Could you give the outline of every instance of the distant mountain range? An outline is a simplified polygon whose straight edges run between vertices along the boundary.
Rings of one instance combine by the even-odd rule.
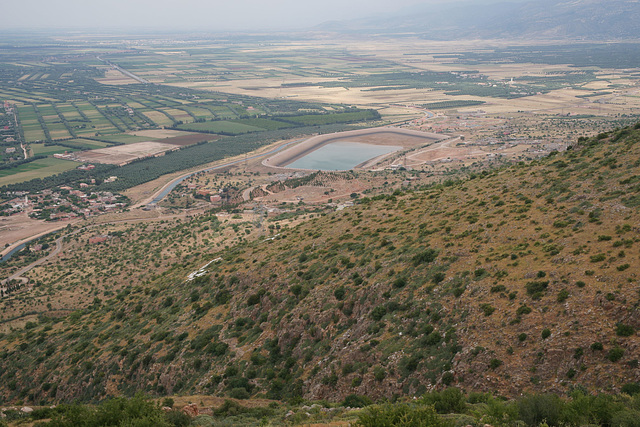
[[[346,22],[333,22],[323,25],[323,29],[352,32],[372,32],[385,34],[396,33],[415,33],[431,39],[445,40],[449,39],[496,38],[527,38],[546,39],[571,38],[591,40],[634,39],[640,37],[640,1],[636,0],[538,0],[514,3],[510,2],[498,2],[491,4],[479,4],[475,2],[460,2],[419,7],[396,15],[363,19]]]

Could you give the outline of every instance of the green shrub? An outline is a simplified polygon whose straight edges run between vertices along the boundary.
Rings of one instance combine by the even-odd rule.
[[[617,323],[616,328],[616,335],[623,337],[627,337],[635,334],[635,330],[633,326],[627,325],[621,323]]]
[[[624,354],[624,349],[618,346],[617,346],[613,348],[608,352],[607,359],[611,361],[612,362],[616,362],[622,358]]]
[[[495,358],[493,359],[491,359],[489,363],[489,368],[493,370],[494,370],[501,366],[504,363],[500,360]]]
[[[618,412],[613,415],[611,422],[611,427],[640,427],[640,410],[634,410],[630,409]]]
[[[433,406],[437,413],[441,414],[458,413],[464,412],[466,405],[466,400],[465,396],[460,389],[454,387],[450,387],[441,392],[435,391],[424,395],[421,400],[421,403]]]
[[[529,282],[525,285],[528,296],[529,295],[534,299],[540,299],[543,295],[544,291],[548,288],[549,281],[533,281]]]
[[[226,304],[231,300],[232,296],[231,292],[227,290],[221,290],[216,294],[215,298],[215,302],[220,305],[222,305]]]
[[[175,427],[186,427],[191,425],[191,417],[183,412],[178,410],[173,410],[165,413],[165,417],[170,426]]]
[[[532,311],[532,309],[524,304],[517,309],[516,314],[519,316],[531,313]]]
[[[489,304],[487,303],[483,303],[485,304],[481,304],[480,307],[483,312],[485,316],[490,316],[495,310],[495,308]]]
[[[137,395],[133,398],[114,398],[101,403],[97,408],[91,409],[77,405],[63,405],[48,425],[53,427],[92,426],[114,426],[119,425],[126,426],[148,426],[169,427],[170,425],[160,407],[140,395]]]
[[[565,289],[564,289],[560,291],[557,296],[557,302],[560,303],[561,303],[567,300],[569,296],[569,292]]]
[[[226,417],[230,417],[245,413],[249,411],[249,409],[241,405],[234,401],[226,400],[220,408],[214,410],[213,413],[215,416]]]
[[[249,392],[244,388],[242,387],[237,387],[230,390],[229,395],[231,398],[238,399],[248,399],[250,396]]]
[[[396,288],[403,288],[407,283],[407,279],[404,277],[398,277],[393,283],[393,287]]]
[[[542,331],[541,335],[542,339],[547,339],[551,334],[551,333],[550,329],[546,328]]]
[[[368,397],[354,394],[349,394],[351,395],[346,396],[341,405],[345,407],[360,408],[365,407],[370,405],[374,402]]]
[[[484,403],[488,403],[491,398],[491,394],[489,393],[475,392],[471,392],[468,396],[468,403],[473,404]]]
[[[439,251],[435,249],[429,248],[417,254],[413,258],[413,262],[415,266],[426,263],[430,263],[434,261],[437,257]]]
[[[367,427],[450,427],[451,423],[442,419],[435,411],[433,407],[402,404],[386,404],[367,407],[358,417],[356,426]]]
[[[448,386],[454,382],[455,378],[454,374],[450,372],[446,372],[442,375],[442,379],[441,380],[443,384]]]
[[[624,393],[634,396],[632,395],[640,394],[640,383],[627,383],[622,386],[621,391],[623,393]]]
[[[380,366],[377,366],[373,368],[373,375],[375,380],[379,382],[381,382],[386,376],[386,372],[384,368]]]
[[[377,306],[372,310],[370,315],[373,320],[378,321],[379,321],[386,315],[387,311],[385,307],[383,306]]]
[[[473,274],[475,280],[480,280],[488,276],[490,274],[483,268],[478,268],[480,269],[476,269]]]
[[[555,426],[559,425],[561,418],[562,402],[558,396],[553,394],[534,394],[522,398],[517,403],[518,411],[520,419],[530,426],[537,426],[544,422],[550,426]]]
[[[457,298],[459,297],[465,292],[466,288],[467,287],[455,287],[452,292],[455,297]]]
[[[434,274],[432,278],[432,282],[437,285],[438,284],[444,281],[446,277],[445,273],[441,272],[438,272]]]

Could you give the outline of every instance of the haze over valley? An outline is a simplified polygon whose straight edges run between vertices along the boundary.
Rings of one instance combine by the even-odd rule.
[[[513,426],[635,426],[640,418],[639,315],[640,38],[637,25],[640,3],[632,1],[395,2],[240,2],[224,5],[193,0],[179,6],[138,1],[103,5],[30,1],[7,5],[8,20],[0,36],[0,425],[142,425]]]

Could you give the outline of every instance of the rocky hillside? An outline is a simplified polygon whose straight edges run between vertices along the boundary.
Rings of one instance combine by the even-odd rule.
[[[354,393],[375,398],[419,394],[453,384],[469,391],[490,391],[510,397],[526,391],[563,392],[576,387],[607,392],[618,392],[623,385],[640,381],[638,355],[640,248],[640,129],[625,129],[578,141],[570,150],[530,164],[522,164],[419,190],[359,200],[355,207],[316,216],[295,228],[279,230],[255,242],[243,242],[225,249],[217,247],[174,266],[139,286],[123,284],[117,295],[96,297],[91,307],[57,319],[45,318],[0,337],[0,391],[5,401],[44,402],[77,399],[88,401],[141,390],[156,395],[205,393],[243,398],[256,395],[279,399],[298,397],[337,400]],[[197,234],[203,223],[196,226],[162,234],[168,247],[186,233]],[[108,276],[108,266],[120,263],[115,254],[101,274]],[[209,263],[200,273],[187,276]]]

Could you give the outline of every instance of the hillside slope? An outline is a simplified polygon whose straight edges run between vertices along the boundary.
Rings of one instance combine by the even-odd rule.
[[[637,24],[640,14],[640,3],[633,0],[616,0],[604,2],[593,0],[544,0],[540,1],[508,2],[497,2],[490,4],[479,4],[475,2],[451,2],[414,7],[405,14],[366,19],[346,23],[334,23],[322,26],[336,31],[369,31],[379,33],[417,33],[431,39],[450,40],[475,38],[486,39],[511,38],[544,39],[578,39],[595,40],[634,39],[640,36]]]
[[[142,390],[154,394],[206,393],[244,397],[261,394],[276,399],[295,397],[337,399],[353,393],[375,398],[417,394],[447,385],[514,396],[526,391],[563,392],[575,387],[614,393],[627,383],[640,381],[638,355],[640,247],[640,129],[625,129],[579,142],[569,150],[531,164],[523,164],[418,191],[364,199],[352,208],[316,217],[296,227],[261,240],[203,254],[183,265],[177,265],[142,286],[126,286],[114,296],[59,320],[45,319],[0,338],[0,391],[5,400],[41,402],[77,399],[92,400]],[[187,281],[187,276],[212,260],[205,275]],[[179,235],[163,235],[168,245],[186,231],[182,228]]]

